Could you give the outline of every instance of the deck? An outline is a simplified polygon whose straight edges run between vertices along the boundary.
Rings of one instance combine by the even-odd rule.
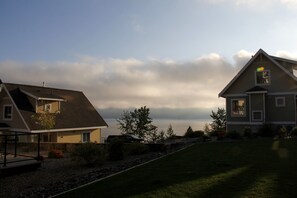
[[[6,162],[6,165],[4,165],[3,159],[0,159],[0,175],[1,177],[4,176],[12,175],[24,172],[31,171],[38,169],[40,166],[41,168],[41,162],[31,158],[19,157],[10,157],[12,158],[8,158]]]

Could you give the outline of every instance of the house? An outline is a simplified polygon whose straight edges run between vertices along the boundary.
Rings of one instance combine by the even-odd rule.
[[[266,52],[260,49],[247,63],[219,94],[219,97],[222,97],[226,99],[226,111],[227,131],[231,131],[235,130],[242,133],[246,127],[250,128],[253,132],[257,132],[259,128],[265,123],[270,124],[274,127],[290,126],[292,127],[296,126],[297,118],[297,108],[296,104],[297,88],[297,79],[295,75],[295,69],[297,69],[297,61],[282,58],[268,55]]]
[[[8,133],[6,132],[40,133],[41,142],[69,143],[92,142],[101,143],[101,129],[107,127],[106,123],[87,98],[82,92],[77,91],[37,86],[7,83],[0,82],[0,131]],[[36,119],[37,117],[43,115],[51,115],[54,120],[54,124],[52,127],[48,128]],[[22,141],[32,142],[36,141],[36,136],[27,136],[26,140]]]

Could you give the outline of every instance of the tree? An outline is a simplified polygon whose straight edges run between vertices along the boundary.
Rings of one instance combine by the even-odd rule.
[[[189,126],[184,136],[187,137],[191,136],[194,132],[192,128],[190,127],[192,126]]]
[[[32,117],[31,117],[35,122],[36,124],[40,125],[43,129],[48,130],[52,129],[52,127],[53,129],[56,123],[56,113],[51,113],[47,111],[46,111],[32,115]]]
[[[155,130],[151,130],[148,134],[148,138],[147,138],[149,142],[154,143],[158,142],[156,141],[161,141],[165,139],[164,136],[165,132],[164,134],[164,131],[162,131],[158,132],[157,129],[157,127]]]
[[[133,118],[131,114],[131,112],[127,111],[123,111],[123,113],[119,119],[117,119],[117,120],[119,127],[119,128],[122,132],[122,134],[133,134],[133,122],[134,122]]]
[[[118,121],[119,128],[122,132],[122,134],[130,134],[135,135],[141,138],[147,139],[151,132],[151,134],[156,133],[157,127],[152,124],[152,118],[150,118],[150,109],[145,106],[140,108],[133,111],[124,111],[120,118],[116,120]]]
[[[213,132],[214,131],[226,130],[226,112],[224,108],[218,108],[217,112],[212,111],[211,115],[210,116],[213,120],[211,124],[210,123]]]
[[[172,125],[170,124],[166,132],[166,138],[170,138],[174,136],[175,136],[175,134],[173,130]]]
[[[210,127],[208,123],[205,123],[204,128],[205,129],[203,129],[206,134],[209,134],[211,131]]]

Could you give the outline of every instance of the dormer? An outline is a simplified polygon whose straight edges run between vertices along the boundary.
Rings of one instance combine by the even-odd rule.
[[[37,90],[39,89],[32,91],[31,89],[30,91],[28,90],[20,89],[22,93],[24,93],[27,97],[28,95],[28,99],[33,107],[35,112],[38,113],[48,112],[51,113],[60,113],[61,107],[61,102],[67,101],[66,100],[59,96],[53,94],[53,91],[49,89],[43,90]]]

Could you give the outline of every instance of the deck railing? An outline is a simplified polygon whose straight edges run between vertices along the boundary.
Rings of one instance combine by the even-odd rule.
[[[8,163],[12,163],[34,159],[40,159],[40,134],[38,133],[28,133],[14,132],[8,131],[10,132],[5,132],[1,131],[0,134],[0,166],[6,167]],[[29,140],[33,140],[36,145],[35,148],[36,149],[20,147],[19,145],[21,142],[25,142]],[[12,160],[7,160],[10,159]]]

